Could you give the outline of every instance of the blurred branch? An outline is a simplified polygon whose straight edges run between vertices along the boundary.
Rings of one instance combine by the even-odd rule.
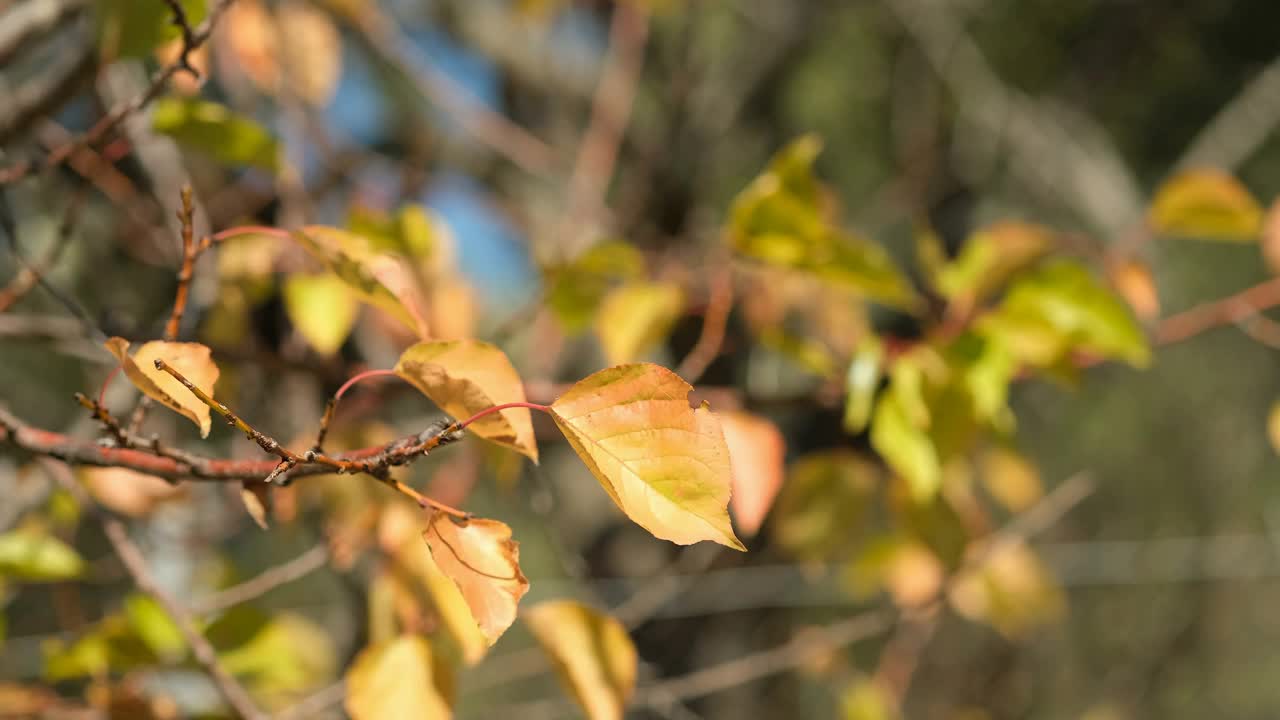
[[[1280,57],[1269,64],[1199,132],[1176,165],[1178,167],[1211,166],[1227,170],[1235,169],[1245,161],[1269,138],[1280,124]]]
[[[193,604],[192,611],[201,615],[218,612],[239,604],[253,600],[280,586],[293,582],[324,566],[330,557],[326,545],[318,544],[306,552],[284,563],[275,566],[244,582],[223,590]]]
[[[1244,323],[1264,310],[1280,304],[1280,278],[1273,278],[1225,298],[1201,304],[1167,318],[1160,323],[1155,334],[1156,343],[1163,345],[1181,342],[1206,331],[1223,325]]]
[[[419,58],[418,51],[406,36],[397,29],[393,21],[373,5],[365,5],[357,12],[348,15],[357,31],[361,33],[370,49],[403,75],[422,96],[454,117],[462,129],[533,176],[550,174],[558,164],[553,150],[546,144],[501,114],[490,109],[477,100],[440,70]]]
[[[4,13],[3,20],[0,24],[0,67],[5,65],[30,45],[33,40],[39,39],[86,7],[88,0],[29,0],[21,3],[5,3],[0,9]]]
[[[4,312],[39,284],[43,275],[48,272],[56,265],[69,241],[85,197],[83,193],[76,193],[72,197],[63,213],[62,219],[56,234],[48,251],[38,264],[30,265],[24,264],[17,274],[7,285],[0,289],[0,313]]]
[[[566,243],[563,254],[569,258],[579,253],[581,242],[593,239],[583,230],[593,227],[599,220],[615,166],[623,136],[630,117],[642,69],[649,30],[648,12],[637,2],[617,2],[614,7],[610,30],[609,49],[592,102],[591,117],[582,138],[573,170],[568,183],[568,202],[561,237]]]
[[[184,32],[184,43],[178,59],[162,68],[154,74],[147,89],[139,95],[117,106],[100,119],[86,132],[54,150],[39,162],[23,161],[5,168],[0,168],[0,185],[11,183],[21,179],[33,171],[49,169],[63,164],[78,150],[97,143],[108,135],[127,118],[145,107],[163,92],[171,78],[179,72],[189,68],[188,55],[207,41],[218,21],[234,0],[218,0],[210,9],[205,21],[188,33]],[[94,58],[94,53],[90,52],[86,56]],[[169,5],[177,5],[166,0]]]
[[[692,385],[697,382],[720,353],[724,342],[727,323],[733,302],[733,268],[726,257],[717,262],[708,263],[710,267],[718,265],[721,269],[713,274],[710,281],[709,298],[704,314],[701,332],[694,346],[679,364],[675,372]]]
[[[177,600],[162,589],[152,575],[138,546],[131,540],[124,524],[101,509],[72,475],[65,465],[46,461],[44,464],[62,487],[78,500],[81,506],[97,517],[109,542],[139,590],[158,602],[179,630],[198,663],[211,678],[225,700],[245,720],[264,720],[267,716],[259,710],[247,692],[221,664],[213,647],[200,631],[190,615]]]

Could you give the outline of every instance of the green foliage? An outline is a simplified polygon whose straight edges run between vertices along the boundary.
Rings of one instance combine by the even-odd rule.
[[[36,524],[0,534],[0,578],[8,577],[19,580],[40,581],[55,581],[76,578],[84,572],[84,563],[77,551]]]
[[[546,270],[548,288],[546,302],[568,332],[579,332],[589,327],[610,287],[619,282],[637,280],[642,277],[646,266],[643,256],[632,244],[616,240],[598,243],[567,264]]]
[[[147,3],[133,0],[102,0],[96,4],[100,45],[104,48],[112,50],[115,56],[133,58],[148,57],[160,44],[180,37],[181,30],[166,15]],[[193,27],[203,20],[207,11],[207,0],[180,0],[189,21]]]
[[[280,149],[277,142],[267,130],[252,120],[214,102],[174,97],[168,97],[155,101],[152,110],[152,126],[156,131],[173,137],[177,142],[197,150],[220,162],[232,165],[247,165],[271,171],[278,170],[280,162]]]

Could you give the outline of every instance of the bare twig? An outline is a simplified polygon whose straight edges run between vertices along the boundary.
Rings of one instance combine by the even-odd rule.
[[[1254,153],[1275,131],[1280,122],[1280,57],[1272,61],[1229,102],[1215,116],[1196,136],[1177,164],[1177,167],[1212,166],[1228,170],[1238,167]]]
[[[0,185],[11,183],[21,179],[33,171],[49,169],[63,164],[79,149],[90,146],[102,140],[127,118],[145,107],[163,92],[171,78],[179,72],[189,69],[189,54],[207,41],[218,21],[234,0],[219,0],[210,10],[204,21],[189,34],[184,34],[184,43],[178,59],[162,68],[154,74],[146,90],[134,98],[117,106],[100,119],[87,131],[54,151],[38,162],[23,161],[0,170]]]
[[[280,586],[293,582],[322,567],[327,563],[329,556],[328,548],[321,543],[295,558],[266,570],[254,577],[194,603],[191,611],[201,615],[218,612],[239,604],[253,600]]]
[[[582,138],[568,187],[568,205],[561,237],[567,242],[564,255],[574,257],[581,248],[580,243],[592,239],[581,231],[598,220],[604,205],[604,199],[611,181],[625,129],[629,120],[642,68],[649,27],[648,16],[641,3],[622,2],[615,4],[611,23],[609,51],[593,98],[591,116]]]
[[[1213,328],[1234,323],[1238,324],[1266,309],[1280,305],[1280,278],[1273,278],[1225,298],[1201,304],[1163,320],[1155,333],[1156,342],[1163,345],[1180,342]]]
[[[709,298],[704,315],[701,333],[694,346],[677,367],[676,373],[691,384],[695,384],[719,354],[723,345],[728,318],[733,304],[733,278],[731,266],[727,261],[719,263],[721,269],[712,276]]]
[[[189,287],[192,279],[194,262],[200,251],[194,240],[194,211],[193,192],[190,185],[185,185],[181,190],[181,208],[177,215],[181,224],[182,262],[177,278],[178,282],[173,309],[164,331],[164,340],[173,341],[177,339],[186,307],[189,293]]]
[[[85,197],[83,193],[77,193],[71,200],[64,212],[58,231],[48,252],[38,265],[23,266],[16,276],[4,287],[0,289],[0,313],[5,311],[39,284],[41,277],[56,265],[69,241]]]
[[[213,647],[200,631],[189,613],[175,598],[161,588],[151,573],[139,548],[132,541],[124,524],[99,508],[80,484],[76,482],[65,466],[51,462],[45,462],[58,483],[98,518],[109,542],[139,590],[157,601],[180,631],[198,663],[211,678],[225,700],[244,720],[261,720],[267,717],[255,704],[244,688],[221,664]]]

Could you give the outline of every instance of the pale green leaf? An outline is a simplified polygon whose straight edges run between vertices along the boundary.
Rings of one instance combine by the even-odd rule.
[[[28,526],[0,534],[0,576],[33,581],[51,581],[72,579],[81,575],[85,567],[80,555],[70,546],[36,526]]]
[[[912,421],[901,391],[898,385],[894,383],[882,396],[877,405],[871,425],[870,443],[895,472],[906,480],[914,498],[920,501],[928,500],[936,493],[941,483],[941,465],[937,450],[927,430]]]
[[[235,113],[225,106],[210,101],[188,98],[167,97],[154,101],[152,108],[152,126],[155,131],[172,137],[181,144],[201,151],[218,161],[232,165],[247,165],[273,171],[279,169],[281,152],[277,142],[268,131],[253,120]]]
[[[425,336],[428,330],[416,281],[403,258],[390,253],[378,252],[367,237],[327,226],[307,226],[292,233],[293,237],[314,256],[323,263],[362,300],[390,314],[421,336]]]
[[[313,348],[322,355],[332,355],[340,349],[354,326],[359,312],[359,301],[352,296],[345,283],[333,273],[318,275],[293,274],[285,279],[282,292],[286,312],[294,326]]]
[[[861,340],[848,369],[846,376],[846,396],[843,426],[847,433],[856,434],[864,430],[870,418],[875,394],[883,372],[884,352],[883,343],[875,336],[869,334]]]
[[[596,332],[610,364],[618,364],[633,361],[643,356],[666,336],[678,318],[683,306],[683,291],[675,283],[634,283],[617,288],[606,297],[596,317]]]

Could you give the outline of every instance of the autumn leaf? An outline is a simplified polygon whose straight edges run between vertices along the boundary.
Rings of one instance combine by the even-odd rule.
[[[198,388],[211,397],[220,369],[212,362],[210,349],[202,344],[156,341],[145,343],[131,358],[127,353],[130,343],[120,337],[112,337],[104,345],[118,359],[126,376],[143,393],[189,419],[199,427],[202,437],[207,437],[211,426],[210,409],[176,379],[155,367],[155,360],[160,359],[180,373]]]
[[[731,491],[732,475],[729,453],[717,418],[705,407],[694,410],[688,405],[688,394],[693,388],[672,371],[654,364],[644,363],[617,366],[596,373],[576,384],[550,407],[554,419],[577,453],[617,505],[631,519],[657,537],[683,545],[708,540],[745,552],[745,548],[733,533],[727,511]]]
[[[539,604],[522,613],[523,620],[539,644],[551,659],[561,682],[583,709],[588,720],[622,720],[628,699],[634,690],[637,670],[637,653],[625,629],[618,620],[572,600],[558,600]]]
[[[326,266],[364,301],[390,314],[419,335],[425,337],[428,329],[422,309],[422,304],[412,273],[401,258],[374,250],[368,238],[328,226],[307,226],[293,232],[292,236],[309,252]]]
[[[766,418],[746,412],[717,413],[730,455],[733,479],[730,503],[739,532],[747,536],[754,536],[764,521],[781,487],[785,473],[785,439],[775,424]]]
[[[495,520],[476,518],[457,520],[438,512],[433,512],[423,535],[437,568],[456,585],[487,642],[492,645],[516,619],[518,602],[528,590],[529,585],[519,566],[519,544],[511,538],[511,529],[505,524]]]
[[[672,283],[648,283],[642,282],[622,286],[612,291],[604,300],[596,317],[595,329],[608,361],[615,364],[633,361],[647,352],[668,333],[678,318],[683,304],[683,293],[679,286]]]
[[[159,477],[147,475],[124,468],[100,467],[83,467],[78,472],[81,481],[98,502],[116,512],[131,517],[141,517],[149,514],[160,504],[182,498],[187,495],[187,488],[182,485],[177,485]]]
[[[1148,218],[1153,229],[1160,234],[1250,242],[1255,239],[1260,229],[1262,218],[1262,211],[1256,200],[1237,179],[1217,169],[1194,169],[1185,171],[1168,180],[1157,192],[1150,208]]]
[[[282,292],[286,313],[296,329],[316,351],[323,355],[332,355],[338,351],[346,340],[356,321],[359,311],[359,304],[336,275],[329,273],[318,275],[292,274],[285,280]]]
[[[434,661],[429,643],[423,636],[403,635],[388,642],[366,648],[357,657],[346,675],[347,692],[345,702],[346,711],[355,720],[383,720],[387,718],[415,718],[419,720],[432,720],[450,718],[453,714],[435,684]]]
[[[245,480],[240,491],[240,497],[243,505],[251,518],[259,528],[264,530],[268,529],[267,517],[268,507],[270,503],[270,491],[272,485],[258,481]]]
[[[1148,322],[1157,319],[1160,313],[1160,301],[1157,287],[1150,267],[1142,261],[1131,259],[1117,261],[1108,265],[1107,273],[1112,285],[1127,303],[1139,319]]]
[[[466,420],[481,411],[502,404],[526,401],[523,384],[506,355],[495,346],[479,340],[424,341],[407,349],[400,357],[394,369],[396,374],[413,385],[455,419]],[[507,408],[478,419],[467,426],[467,430],[482,438],[517,451],[537,462],[538,454],[530,413],[527,408]]]

